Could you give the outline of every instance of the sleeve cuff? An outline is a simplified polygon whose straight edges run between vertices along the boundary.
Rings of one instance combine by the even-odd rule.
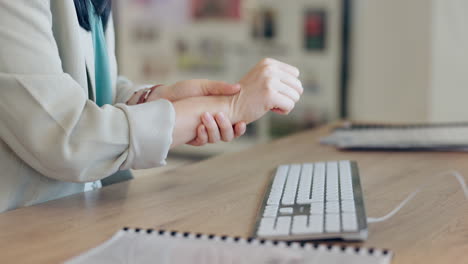
[[[127,160],[122,164],[121,169],[146,169],[165,165],[167,156],[172,142],[172,136],[175,123],[175,111],[173,105],[168,101],[164,99],[133,106],[128,106],[124,104],[115,105],[125,112],[129,121],[130,133],[130,141]]]
[[[133,95],[136,91],[146,88],[152,87],[154,85],[135,85],[129,80],[124,77],[120,76],[118,77],[117,86],[117,92],[115,100],[115,103],[118,104],[120,103],[125,104]]]

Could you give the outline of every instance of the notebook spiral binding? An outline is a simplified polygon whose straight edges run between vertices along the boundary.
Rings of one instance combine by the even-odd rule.
[[[199,239],[203,239],[216,240],[225,242],[232,241],[236,243],[241,242],[245,242],[249,244],[257,243],[263,245],[297,248],[302,248],[306,250],[319,249],[331,251],[340,251],[348,253],[363,254],[367,254],[371,255],[378,254],[385,256],[389,256],[393,253],[387,249],[381,249],[377,250],[374,248],[367,248],[356,246],[347,246],[341,245],[341,246],[329,244],[312,243],[304,241],[299,242],[285,241],[271,240],[259,239],[251,237],[247,238],[243,238],[238,236],[233,237],[225,235],[205,234],[200,233],[182,232],[172,230],[156,229],[148,229],[124,227],[122,230],[126,232],[132,232],[145,234],[154,234],[163,236],[180,237]]]

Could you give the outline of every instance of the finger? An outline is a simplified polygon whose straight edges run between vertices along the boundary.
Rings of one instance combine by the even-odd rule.
[[[273,69],[271,73],[275,78],[277,78],[283,83],[289,86],[295,90],[300,94],[301,96],[304,90],[301,82],[298,78],[294,77],[280,69],[276,68],[278,69]]]
[[[294,89],[301,95],[303,94],[304,90],[302,83],[299,79],[292,77],[289,74],[279,73],[278,77],[281,81],[283,83]]]
[[[198,142],[200,146],[204,145],[208,143],[208,134],[206,128],[202,123],[198,128],[198,135],[197,133]]]
[[[285,84],[283,82],[279,82],[278,86],[277,84],[276,86],[279,93],[284,95],[288,97],[295,102],[295,103],[299,101],[300,97],[300,95],[296,90]]]
[[[281,109],[277,108],[273,108],[271,111],[278,114],[283,114],[281,115],[285,114]]]
[[[271,99],[272,99],[273,106],[272,110],[275,110],[274,112],[285,115],[290,113],[293,109],[295,105],[294,101],[290,99],[290,98],[279,93],[275,93],[277,94],[273,94]],[[279,109],[278,113],[275,109]]]
[[[299,69],[293,66],[283,62],[271,58],[267,58],[262,61],[264,65],[276,65],[280,68],[294,77],[299,77],[300,73]]]
[[[193,140],[187,143],[187,144],[195,146],[202,146],[207,144],[208,142],[208,135],[205,126],[202,124],[198,126],[197,131],[197,137]]]
[[[202,119],[205,126],[207,130],[208,136],[208,142],[211,143],[215,143],[219,141],[220,141],[220,133],[217,125],[215,120],[211,114],[206,112],[205,114],[204,112]]]
[[[234,128],[235,132],[235,138],[237,138],[245,134],[246,130],[246,123],[244,122],[240,122],[236,124],[235,124]]]
[[[234,130],[231,122],[227,119],[223,113],[219,113],[215,115],[215,118],[221,134],[221,139],[226,142],[229,142],[233,140],[234,136]]]
[[[237,94],[240,90],[240,85],[238,84],[230,84],[225,82],[206,80],[204,80],[201,85],[202,87],[203,94],[204,96],[217,95],[232,95]]]

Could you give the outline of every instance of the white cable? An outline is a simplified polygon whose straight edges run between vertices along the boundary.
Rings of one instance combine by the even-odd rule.
[[[408,203],[421,191],[425,188],[428,183],[424,183],[426,184],[421,185],[417,190],[413,192],[395,208],[390,212],[384,216],[375,218],[371,217],[367,218],[367,222],[369,223],[373,223],[382,222],[387,220],[392,217],[397,213]],[[438,176],[452,175],[453,176],[457,179],[464,193],[466,199],[468,200],[468,189],[465,180],[461,174],[457,171],[450,171],[439,174]]]

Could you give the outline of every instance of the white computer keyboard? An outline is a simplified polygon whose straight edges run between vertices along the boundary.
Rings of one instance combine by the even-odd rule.
[[[281,240],[302,240],[325,239],[363,240],[367,239],[367,223],[360,181],[356,162],[350,161],[332,161],[324,162],[283,165],[279,166],[270,186],[267,190],[263,203],[258,216],[258,220],[254,229],[254,237]]]

